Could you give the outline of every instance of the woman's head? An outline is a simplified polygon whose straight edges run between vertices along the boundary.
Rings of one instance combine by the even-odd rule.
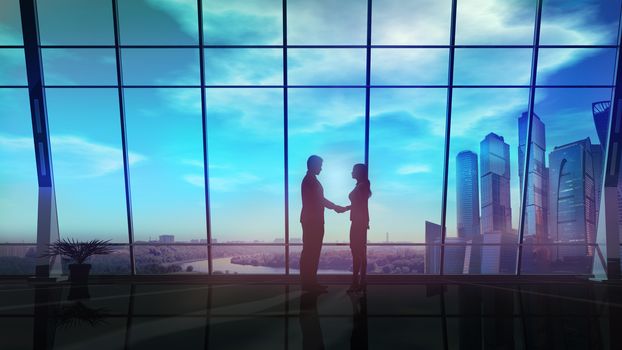
[[[359,181],[367,181],[368,179],[368,169],[366,165],[361,163],[358,163],[353,166],[352,174],[352,178],[353,178]]]

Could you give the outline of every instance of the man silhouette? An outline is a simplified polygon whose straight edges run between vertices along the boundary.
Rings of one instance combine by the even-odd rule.
[[[301,187],[302,205],[301,216],[300,220],[302,225],[303,237],[303,247],[300,260],[300,269],[301,285],[303,290],[321,292],[326,290],[326,286],[322,286],[317,283],[317,271],[324,233],[324,208],[334,209],[337,212],[344,212],[345,208],[337,205],[324,198],[323,187],[316,177],[321,172],[323,159],[316,155],[311,155],[307,161],[307,172],[302,181]]]

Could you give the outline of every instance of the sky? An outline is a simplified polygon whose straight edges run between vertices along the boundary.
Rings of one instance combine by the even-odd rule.
[[[354,183],[350,176],[352,165],[364,161],[365,123],[365,88],[288,88],[288,123],[285,131],[282,88],[209,88],[205,90],[208,132],[205,146],[202,139],[201,90],[190,86],[200,85],[199,51],[195,48],[158,49],[129,48],[121,50],[125,85],[156,85],[160,88],[128,88],[124,90],[129,163],[131,203],[135,240],[150,240],[162,234],[174,234],[177,240],[204,239],[207,226],[203,150],[208,149],[209,192],[212,236],[219,241],[271,241],[285,236],[284,134],[288,131],[289,229],[291,238],[300,238],[300,185],[308,155],[316,153],[325,159],[320,177],[327,198],[344,206]],[[424,221],[440,222],[447,94],[448,48],[409,49],[377,48],[372,50],[371,83],[375,85],[438,85],[433,88],[372,88],[370,95],[370,130],[369,163],[373,196],[370,201],[370,242],[384,241],[388,232],[391,241],[424,242]],[[46,88],[46,93],[60,232],[65,237],[110,239],[127,243],[127,223],[114,48],[47,48],[42,50],[45,83],[56,86],[100,85],[104,88]],[[27,90],[2,86],[26,84],[23,48],[0,48],[0,242],[33,242],[35,238],[37,188]],[[449,236],[455,235],[455,156],[464,149],[479,153],[479,143],[490,131],[502,136],[510,146],[513,227],[518,228],[519,196],[517,161],[518,116],[527,109],[529,91],[525,88],[456,88],[453,92],[448,177],[447,227]],[[197,45],[199,23],[195,0],[119,0],[120,42],[126,45]],[[208,0],[203,10],[206,45],[283,45],[281,0]],[[448,45],[451,0],[374,0],[372,12],[372,45]],[[288,1],[288,45],[365,45],[367,2],[351,0]],[[456,43],[479,45],[529,45],[533,40],[535,1],[513,0],[458,0]],[[540,43],[548,45],[616,45],[621,1],[544,1]],[[110,0],[38,0],[41,40],[44,45],[114,45]],[[560,145],[588,137],[597,144],[590,103],[611,98],[610,88],[537,88],[535,110],[547,127],[547,152]],[[207,85],[278,86],[284,82],[282,48],[210,48],[205,50],[205,81]],[[365,48],[323,49],[288,49],[287,76],[289,85],[365,85]],[[532,52],[529,48],[455,49],[455,85],[529,85]],[[571,49],[541,48],[537,73],[539,85],[612,85],[616,49],[594,48]],[[0,3],[0,45],[22,45],[17,0]],[[327,211],[325,242],[348,241],[349,216]]]

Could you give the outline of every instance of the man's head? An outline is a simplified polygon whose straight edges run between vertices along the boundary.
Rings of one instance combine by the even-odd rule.
[[[321,173],[322,167],[323,159],[320,157],[316,155],[312,155],[308,158],[307,163],[307,167],[308,171],[315,175],[319,175],[320,171]]]

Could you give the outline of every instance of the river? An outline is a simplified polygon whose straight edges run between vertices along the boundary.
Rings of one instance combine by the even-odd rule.
[[[213,259],[213,271],[220,271],[224,273],[227,271],[231,274],[285,274],[285,268],[279,268],[263,266],[242,265],[230,263],[231,257],[227,257],[225,258],[219,258]],[[181,263],[182,271],[186,271],[186,267],[190,265],[193,266],[193,272],[199,272],[208,273],[208,260],[201,260],[182,264]],[[351,271],[327,269],[319,269],[318,274],[351,274]],[[290,268],[290,274],[299,274],[299,270],[297,269]]]

